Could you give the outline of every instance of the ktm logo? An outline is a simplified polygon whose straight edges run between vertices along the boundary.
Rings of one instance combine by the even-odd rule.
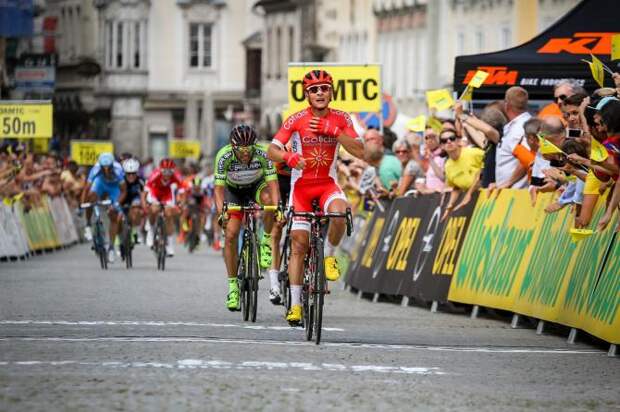
[[[519,74],[518,70],[508,70],[508,67],[504,66],[481,66],[474,70],[468,71],[462,84],[468,84],[478,70],[482,70],[490,74],[483,83],[485,85],[515,85]]]
[[[585,33],[574,33],[573,38],[552,38],[542,47],[538,51],[538,53],[558,54],[564,52],[572,54],[607,54],[611,54],[611,46],[612,36],[617,33],[610,32],[608,33],[583,32]]]

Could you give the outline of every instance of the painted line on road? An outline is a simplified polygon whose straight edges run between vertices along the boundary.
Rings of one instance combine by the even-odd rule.
[[[237,344],[266,345],[293,346],[306,346],[317,347],[313,342],[301,341],[287,341],[219,338],[183,337],[88,337],[81,338],[76,337],[0,337],[0,341],[64,342],[127,342],[150,343],[214,343]],[[494,353],[521,354],[595,354],[603,356],[607,354],[599,350],[574,350],[547,348],[490,347],[470,347],[391,344],[380,344],[345,342],[322,342],[320,346],[329,347],[334,347],[391,350],[420,350],[454,352]]]
[[[214,328],[239,328],[253,330],[261,330],[294,331],[304,329],[299,327],[281,326],[247,325],[237,324],[204,323],[192,322],[175,322],[153,321],[76,321],[54,320],[0,320],[0,325],[49,325],[72,326],[154,326],[158,327],[167,326],[211,327]],[[345,330],[341,328],[323,327],[322,330],[332,332],[344,332]]]
[[[388,373],[422,375],[446,375],[447,373],[442,371],[437,367],[386,366],[382,365],[348,365],[328,363],[317,364],[305,362],[286,362],[252,361],[231,362],[219,360],[183,359],[173,363],[155,362],[131,362],[109,361],[92,362],[72,360],[54,361],[6,361],[0,362],[0,367],[21,366],[84,366],[118,368],[144,368],[185,369],[224,369],[247,370],[280,370],[323,371],[357,373]]]

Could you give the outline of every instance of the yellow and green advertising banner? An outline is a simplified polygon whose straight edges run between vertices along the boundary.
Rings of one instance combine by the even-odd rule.
[[[507,310],[545,320],[583,329],[612,343],[620,343],[620,292],[618,276],[620,263],[617,254],[618,246],[613,244],[613,231],[609,229],[575,243],[568,232],[574,224],[574,215],[569,206],[556,213],[545,213],[544,208],[554,200],[552,194],[541,195],[533,206],[526,190],[504,190],[496,197],[489,198],[487,191],[480,194],[449,291],[449,300]],[[591,225],[597,222],[604,209],[604,198],[600,198]]]

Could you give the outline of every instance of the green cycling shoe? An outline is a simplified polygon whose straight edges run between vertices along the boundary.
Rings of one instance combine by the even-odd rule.
[[[264,234],[261,240],[260,247],[260,265],[262,269],[267,269],[271,267],[272,259],[272,255],[271,236]]]
[[[229,283],[229,290],[226,303],[227,308],[231,311],[236,311],[240,310],[240,299],[239,301],[240,294],[236,279],[235,279],[234,283],[232,282]]]

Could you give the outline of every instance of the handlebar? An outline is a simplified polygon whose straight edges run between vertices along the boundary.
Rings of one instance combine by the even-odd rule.
[[[261,205],[257,204],[243,205],[232,205],[230,206],[226,203],[224,203],[223,210],[225,212],[230,211],[234,212],[255,211],[263,211],[272,212],[276,211],[280,208],[275,205]]]

